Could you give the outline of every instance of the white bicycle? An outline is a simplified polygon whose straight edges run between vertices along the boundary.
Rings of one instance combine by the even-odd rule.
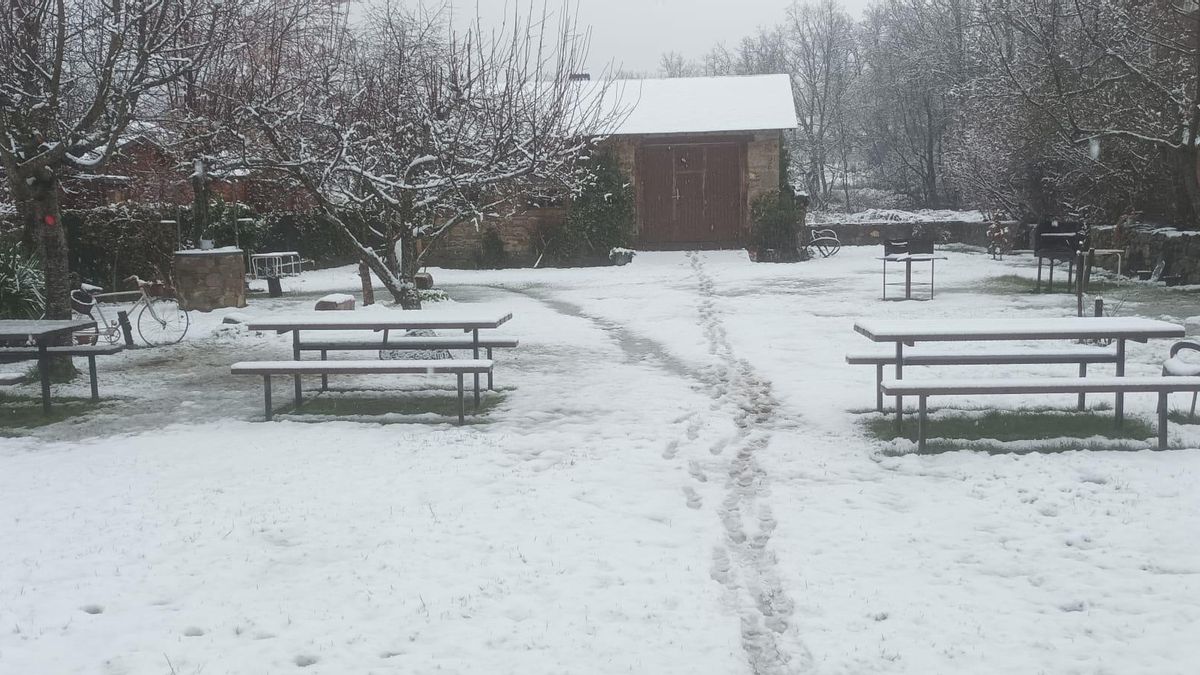
[[[184,338],[190,324],[189,314],[172,295],[173,289],[161,282],[143,280],[134,275],[124,281],[136,283],[138,290],[132,291],[104,293],[103,288],[85,283],[71,293],[71,302],[73,310],[80,315],[95,320],[97,339],[102,338],[111,344],[119,342],[122,337],[122,330],[118,320],[106,317],[102,309],[101,299],[111,299],[139,295],[127,312],[131,315],[137,310],[135,321],[139,338],[149,346],[158,346],[178,343]]]

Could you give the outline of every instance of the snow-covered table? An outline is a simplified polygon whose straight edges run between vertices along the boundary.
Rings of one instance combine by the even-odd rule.
[[[0,319],[0,343],[7,344],[11,342],[34,343],[38,350],[37,357],[40,375],[43,413],[50,414],[49,355],[48,349],[64,336],[69,337],[73,332],[96,328],[93,320],[28,320]]]
[[[895,376],[898,381],[903,377],[904,347],[920,342],[1009,341],[1042,340],[1113,340],[1116,344],[1116,376],[1124,376],[1126,341],[1145,342],[1152,338],[1179,338],[1186,334],[1183,326],[1164,321],[1134,317],[1071,317],[1065,318],[926,320],[865,319],[855,323],[855,331],[876,342],[891,342],[895,344]],[[1123,411],[1123,394],[1116,393],[1116,411],[1119,419]],[[902,419],[902,396],[896,395],[897,424]]]
[[[886,291],[889,285],[899,285],[899,281],[892,284],[887,283],[887,268],[889,263],[905,264],[905,279],[903,283],[905,291],[904,300],[913,300],[912,291],[913,284],[912,271],[913,263],[930,263],[930,276],[927,284],[923,282],[919,285],[928,285],[930,293],[929,299],[933,299],[934,287],[935,261],[939,259],[946,261],[947,257],[924,253],[897,253],[883,256],[877,259],[883,261],[883,299],[887,299]]]
[[[301,361],[301,331],[347,331],[434,330],[438,329],[461,330],[472,334],[473,359],[479,359],[479,330],[497,328],[513,318],[511,313],[499,310],[399,310],[391,312],[342,312],[314,311],[268,317],[249,321],[246,325],[249,330],[275,331],[281,334],[291,332],[293,337],[293,360]],[[474,392],[476,407],[480,399],[479,373],[474,373]],[[298,373],[294,378],[295,396],[298,401],[301,397],[301,378]]]

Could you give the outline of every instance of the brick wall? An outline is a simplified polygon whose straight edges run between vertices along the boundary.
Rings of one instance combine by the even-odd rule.
[[[426,265],[457,269],[473,269],[478,268],[482,251],[482,235],[490,228],[494,228],[503,243],[508,265],[516,267],[531,267],[537,260],[536,246],[539,229],[561,224],[566,214],[566,207],[543,207],[524,211],[506,218],[486,221],[478,227],[472,223],[461,223],[455,226],[434,245],[422,259]]]

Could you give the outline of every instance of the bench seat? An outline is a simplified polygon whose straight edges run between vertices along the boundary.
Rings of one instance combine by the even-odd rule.
[[[84,357],[88,358],[91,401],[99,401],[98,384],[95,357],[115,354],[123,351],[123,346],[118,344],[99,344],[97,345],[71,345],[51,346],[46,349],[47,354],[53,356]],[[19,347],[0,347],[0,363],[9,363],[39,359],[39,348],[35,346],[21,346]]]
[[[1119,359],[1115,350],[1102,347],[1081,347],[1049,351],[1045,350],[999,350],[983,352],[958,353],[914,350],[904,352],[904,365],[1001,365],[1079,363],[1114,363]],[[854,365],[894,365],[896,361],[895,353],[874,352],[846,354],[846,363]]]
[[[238,374],[281,375],[330,374],[386,374],[485,373],[493,367],[493,361],[484,359],[435,359],[431,360],[361,360],[339,361],[263,361],[239,362],[231,365],[231,373]]]
[[[493,361],[489,359],[432,359],[428,360],[371,360],[323,361],[255,361],[234,363],[231,367],[232,374],[263,376],[266,419],[271,420],[273,414],[271,400],[271,376],[276,375],[296,376],[295,403],[298,408],[301,403],[301,392],[298,378],[303,375],[360,374],[453,374],[457,376],[457,389],[459,401],[459,425],[465,422],[464,374],[490,373],[493,367]],[[476,394],[476,406],[478,406],[478,394]]]
[[[18,384],[24,381],[25,377],[23,374],[17,373],[0,373],[0,385],[9,385]]]
[[[924,450],[927,407],[926,399],[930,396],[957,395],[1003,395],[1114,393],[1155,393],[1159,395],[1158,418],[1159,450],[1165,450],[1167,443],[1167,395],[1172,392],[1200,391],[1200,376],[1167,377],[1157,376],[1131,377],[972,379],[902,380],[886,379],[881,382],[881,391],[888,396],[919,396],[918,450]],[[1117,424],[1122,423],[1122,410],[1117,408]],[[898,420],[902,411],[897,411]]]
[[[1087,375],[1087,364],[1108,363],[1120,363],[1121,357],[1114,348],[1082,346],[1055,350],[1001,349],[982,352],[949,352],[930,350],[913,350],[904,352],[904,366],[984,365],[1053,364],[1078,364],[1080,377]],[[896,365],[896,356],[894,352],[872,352],[846,354],[846,363],[853,365],[874,365],[876,369],[876,407],[882,412],[884,395],[881,385],[884,374],[884,366]],[[1081,411],[1086,404],[1081,394],[1078,406]]]

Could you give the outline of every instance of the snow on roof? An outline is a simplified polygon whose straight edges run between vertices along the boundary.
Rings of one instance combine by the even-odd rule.
[[[615,135],[766,130],[796,128],[797,120],[789,75],[770,75],[629,80],[614,80],[604,92],[604,106],[624,116],[611,133]]]

